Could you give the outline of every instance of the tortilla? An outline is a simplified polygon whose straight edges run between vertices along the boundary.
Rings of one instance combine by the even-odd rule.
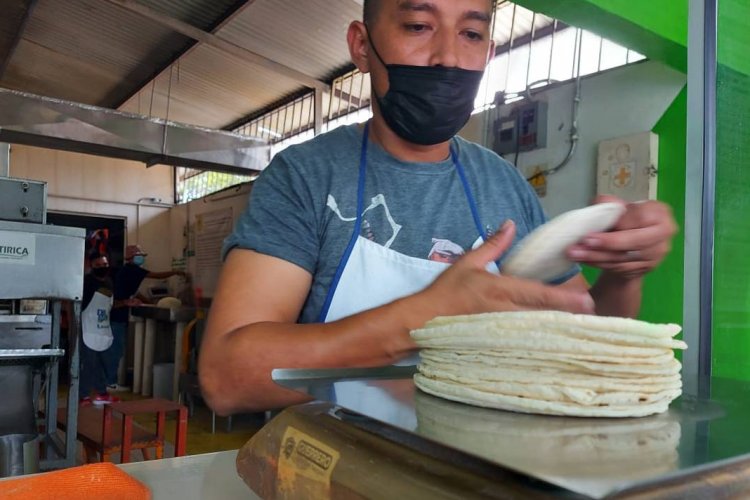
[[[497,358],[480,353],[461,354],[439,350],[425,350],[420,354],[424,363],[429,361],[446,366],[473,366],[487,370],[499,366],[514,366],[525,369],[533,368],[554,373],[573,372],[617,376],[662,376],[679,374],[682,365],[674,357],[669,361],[662,364],[617,364],[582,361],[571,358],[564,361],[531,359],[520,357]]]
[[[437,318],[422,328],[411,332],[411,336],[421,349],[421,363],[414,378],[416,386],[426,392],[447,399],[480,406],[526,413],[583,417],[639,417],[665,411],[670,403],[682,393],[681,366],[672,349],[685,349],[687,344],[673,338],[681,329],[678,325],[649,323],[621,318],[608,318],[551,311],[498,313]]]
[[[412,331],[412,338],[416,340],[433,339],[443,337],[480,337],[488,339],[496,337],[507,337],[511,335],[521,335],[530,337],[537,334],[542,335],[553,334],[557,336],[601,342],[616,345],[639,347],[656,347],[670,349],[683,349],[687,347],[683,341],[670,338],[642,337],[625,333],[613,333],[563,325],[557,325],[551,326],[543,325],[524,328],[508,326],[490,321],[478,323],[460,323],[440,326]]]
[[[483,336],[477,336],[465,334],[459,334],[449,337],[430,338],[426,335],[411,333],[414,339],[420,347],[427,348],[461,350],[466,349],[483,349],[518,350],[575,354],[579,353],[597,355],[625,355],[633,357],[648,357],[665,353],[663,348],[624,346],[613,345],[608,343],[572,338],[562,335],[538,331],[528,332],[501,332]]]
[[[454,383],[428,378],[421,374],[417,373],[414,378],[416,386],[423,391],[443,398],[479,406],[525,413],[535,413],[549,415],[561,415],[585,417],[641,417],[663,412],[667,410],[669,404],[674,398],[667,397],[658,401],[636,405],[628,405],[603,404],[596,406],[583,406],[574,403],[551,401],[492,393]]]
[[[566,373],[563,378],[557,373],[548,373],[531,370],[521,370],[512,368],[500,367],[490,370],[482,368],[462,367],[448,367],[423,363],[418,366],[419,371],[430,378],[439,379],[446,379],[471,385],[487,382],[502,382],[528,384],[541,384],[547,386],[587,389],[596,392],[612,391],[654,393],[666,390],[680,389],[682,385],[680,374],[663,377],[619,378],[604,376],[598,376],[582,373]]]
[[[626,209],[624,205],[617,203],[600,203],[584,208],[567,212],[539,227],[526,237],[511,251],[504,264],[500,273],[523,278],[545,281],[559,277],[569,270],[573,264],[566,256],[567,248],[579,242],[589,234],[605,231],[611,228],[624,213]]]
[[[450,324],[469,324],[492,322],[499,327],[511,327],[515,329],[523,329],[543,327],[560,327],[564,325],[612,333],[623,333],[635,336],[666,337],[673,337],[681,331],[681,326],[674,324],[663,324],[653,323],[627,318],[576,314],[560,311],[513,311],[511,312],[497,312],[467,315],[437,317],[426,323],[424,329],[431,329],[438,326]]]

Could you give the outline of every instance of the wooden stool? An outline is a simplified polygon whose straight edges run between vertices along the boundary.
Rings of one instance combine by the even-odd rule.
[[[121,447],[121,463],[129,463],[131,450],[139,448],[156,447],[156,459],[163,458],[165,418],[167,412],[176,411],[177,415],[175,443],[175,457],[184,456],[186,449],[187,425],[187,407],[171,401],[162,399],[148,399],[144,400],[128,401],[109,404],[104,406],[103,439],[106,443],[112,436],[112,428],[113,414],[122,414]],[[151,446],[140,446],[141,442],[134,441],[133,415],[155,413],[157,418],[155,439]]]
[[[175,445],[175,456],[184,456],[185,450],[187,427],[187,407],[163,399],[150,399],[148,400],[121,402],[103,406],[103,412],[100,407],[92,406],[79,408],[77,439],[83,443],[87,462],[108,461],[111,454],[121,452],[121,463],[129,462],[131,451],[140,448],[146,460],[150,459],[148,448],[155,448],[157,459],[163,458],[165,414],[170,411],[178,411]],[[141,413],[155,413],[157,417],[157,428],[155,433],[133,423],[133,416]],[[58,427],[65,429],[67,422],[67,410],[63,408],[58,411]],[[100,458],[95,457],[98,451]]]

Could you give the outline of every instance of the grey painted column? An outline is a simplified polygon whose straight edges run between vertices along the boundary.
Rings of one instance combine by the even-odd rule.
[[[9,177],[10,173],[10,144],[0,142],[0,177]]]
[[[683,355],[683,381],[685,394],[706,396],[710,394],[711,351],[713,274],[715,146],[716,22],[717,0],[689,0],[687,123],[687,150],[684,235],[685,239],[683,320],[684,338],[690,348]]]
[[[314,132],[316,136],[322,132],[323,122],[323,93],[322,89],[316,88],[314,92]]]

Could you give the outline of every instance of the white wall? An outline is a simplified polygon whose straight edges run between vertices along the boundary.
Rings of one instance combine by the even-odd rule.
[[[240,214],[245,210],[251,189],[251,184],[245,184],[186,204],[176,206],[170,210],[170,239],[169,250],[172,257],[181,258],[187,249],[192,249],[191,237],[195,234],[195,228],[196,216],[213,212],[229,209],[232,213],[232,226]],[[195,256],[187,256],[187,269],[194,279],[194,286],[199,287],[206,298],[212,297],[218,278],[218,273],[205,273],[197,268]]]
[[[582,79],[579,118],[579,140],[576,152],[569,164],[558,173],[548,177],[547,195],[540,199],[549,216],[588,205],[596,193],[596,163],[598,143],[602,140],[652,129],[685,84],[686,76],[657,62],[648,61],[615,69]],[[575,85],[571,82],[535,93],[533,98],[548,102],[547,148],[519,154],[518,166],[526,176],[530,176],[535,165],[552,168],[565,158],[570,144],[569,139]],[[496,117],[509,115],[512,103],[474,116],[461,132],[462,136],[491,148],[492,144],[485,140],[485,129]],[[506,155],[512,163],[514,155]]]
[[[154,270],[166,270],[171,264],[171,257],[166,239],[170,233],[169,206],[137,206],[140,198],[158,198],[167,203],[173,203],[173,176],[171,167],[159,166],[147,168],[141,163],[18,145],[11,145],[10,176],[48,182],[48,209],[94,215],[124,217],[128,227],[127,242],[142,244],[149,254],[147,267]]]

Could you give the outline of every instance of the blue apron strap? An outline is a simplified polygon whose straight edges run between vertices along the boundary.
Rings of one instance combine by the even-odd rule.
[[[488,235],[483,228],[476,204],[462,165],[460,161],[457,153],[451,144],[450,149],[451,157],[455,166],[462,184],[472,215],[478,233],[482,239],[486,241]]]
[[[364,201],[365,179],[369,130],[369,120],[365,125],[363,132],[359,170],[359,177],[358,181],[356,218],[352,235],[345,251],[341,258],[328,291],[326,298],[318,318],[318,322],[325,322],[334,295],[341,277],[361,231],[362,214]]]

